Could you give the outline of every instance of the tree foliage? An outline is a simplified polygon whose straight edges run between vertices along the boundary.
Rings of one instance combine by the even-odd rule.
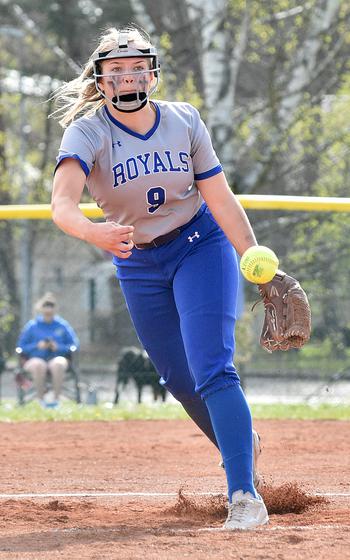
[[[80,0],[74,3],[63,0],[22,0],[16,3],[2,0],[0,7],[2,26],[0,45],[3,84],[0,93],[0,204],[20,202],[25,188],[27,202],[48,202],[52,172],[61,133],[56,121],[46,119],[52,108],[47,100],[59,80],[70,80],[85,62],[102,30],[111,25],[120,26],[132,21],[147,28],[161,52],[162,83],[158,96],[188,101],[200,108],[211,132],[214,145],[235,192],[327,196],[348,196],[350,160],[349,154],[350,86],[349,70],[350,4],[341,0],[310,0],[301,4],[294,0],[176,0],[117,0]],[[350,259],[347,241],[348,215],[251,212],[250,216],[260,242],[275,249],[288,272],[299,275],[310,291],[315,319],[315,338],[322,342],[330,336],[334,347],[349,344],[346,283]],[[15,269],[18,226],[4,222],[0,227],[1,240],[6,240],[6,251],[0,252],[2,284],[0,298],[4,303],[0,310],[7,325],[18,319],[19,291]],[[45,225],[33,222],[29,231],[34,248],[36,236]],[[329,285],[337,292],[337,305],[329,307]]]

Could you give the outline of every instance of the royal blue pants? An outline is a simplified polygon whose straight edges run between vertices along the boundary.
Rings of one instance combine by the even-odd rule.
[[[204,398],[210,393],[240,381],[232,361],[235,348],[234,334],[238,285],[238,273],[236,253],[207,208],[203,206],[197,218],[182,229],[180,236],[173,241],[157,248],[143,250],[133,249],[132,256],[127,259],[115,259],[117,274],[134,325],[139,338],[161,377],[161,381],[178,401],[198,393]]]
[[[233,492],[240,489],[254,493],[252,470],[252,428],[250,411],[240,385],[239,378],[233,363],[235,344],[234,334],[238,285],[238,268],[235,250],[204,205],[198,216],[182,228],[181,235],[171,242],[157,248],[143,250],[133,249],[131,257],[124,259],[115,258],[117,273],[131,317],[140,340],[159,373],[162,383],[184,407],[191,417],[220,450],[223,458],[228,484],[228,496],[230,500]]]

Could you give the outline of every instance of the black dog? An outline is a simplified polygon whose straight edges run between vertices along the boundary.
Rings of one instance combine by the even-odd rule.
[[[164,403],[166,399],[166,390],[159,382],[159,377],[153,364],[146,353],[146,352],[134,347],[130,347],[123,350],[121,357],[118,363],[117,374],[117,383],[114,403],[117,404],[119,400],[119,387],[125,387],[131,379],[136,384],[138,395],[138,403],[142,403],[142,391],[145,386],[151,386],[155,402],[160,396]]]

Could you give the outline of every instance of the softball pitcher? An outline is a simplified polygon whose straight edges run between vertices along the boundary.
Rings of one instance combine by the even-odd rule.
[[[66,233],[112,253],[117,276],[138,336],[160,375],[160,381],[183,406],[194,421],[221,451],[228,485],[229,513],[224,527],[228,529],[248,529],[268,523],[267,510],[254,485],[253,468],[253,448],[258,449],[257,435],[253,433],[251,415],[233,361],[238,279],[237,256],[257,242],[244,210],[229,188],[221,165],[213,149],[209,134],[196,109],[187,103],[149,100],[157,87],[160,72],[157,52],[145,33],[132,27],[121,30],[110,29],[104,34],[80,76],[64,86],[56,95],[61,103],[61,124],[66,127],[58,154],[52,197],[53,220]],[[104,212],[106,223],[94,223],[82,215],[78,206],[85,184],[93,198]]]

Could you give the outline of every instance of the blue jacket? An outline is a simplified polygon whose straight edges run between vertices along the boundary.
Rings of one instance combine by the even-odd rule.
[[[54,316],[53,321],[49,323],[44,321],[42,316],[38,315],[35,319],[30,320],[24,327],[17,342],[17,346],[21,347],[28,358],[34,357],[38,357],[47,361],[58,356],[66,356],[70,351],[70,347],[73,345],[79,348],[79,340],[76,334],[70,324],[58,315]],[[57,349],[55,352],[49,349],[39,349],[37,346],[39,340],[50,339],[54,340],[57,345]]]

